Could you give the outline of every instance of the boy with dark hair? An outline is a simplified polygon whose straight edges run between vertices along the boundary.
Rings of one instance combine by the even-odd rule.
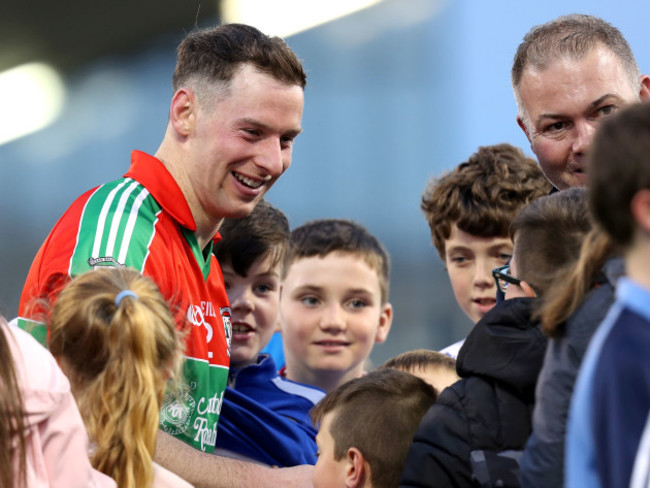
[[[460,379],[456,371],[456,360],[450,356],[437,351],[422,349],[417,349],[402,353],[387,360],[380,368],[391,368],[410,373],[424,380],[434,387],[438,393],[446,388]]]
[[[341,385],[329,393],[316,406],[312,412],[313,424],[320,424],[317,440],[319,452],[313,478],[314,488],[396,488],[405,457],[415,431],[424,413],[436,401],[436,392],[428,383],[408,373],[388,368],[374,371]]]
[[[388,301],[389,275],[389,256],[382,244],[362,226],[349,220],[324,219],[307,223],[293,230],[280,301],[280,325],[284,339],[286,367],[283,372],[289,380],[316,386],[328,392],[345,382],[363,375],[365,362],[368,358],[375,343],[385,342],[392,320],[392,307]]]
[[[434,245],[445,264],[457,302],[465,314],[475,323],[496,304],[496,289],[491,273],[492,269],[506,264],[512,255],[512,241],[509,235],[510,222],[521,208],[534,199],[549,193],[551,187],[535,161],[526,157],[519,148],[506,144],[480,147],[469,159],[441,177],[430,181],[423,195],[421,206],[429,225]],[[456,358],[461,341],[442,351]]]
[[[570,409],[567,432],[566,486],[610,487],[647,486],[648,474],[648,454],[647,435],[650,406],[650,362],[648,358],[650,341],[650,105],[643,103],[630,106],[603,123],[596,133],[588,159],[589,202],[596,221],[622,250],[626,273],[617,283],[615,301],[590,342],[577,379]]]
[[[518,462],[531,430],[531,415],[537,378],[543,362],[547,342],[532,312],[552,284],[547,275],[548,266],[533,268],[525,266],[531,258],[535,263],[544,262],[559,269],[576,261],[579,255],[580,245],[591,228],[584,189],[576,188],[539,198],[523,209],[512,222],[514,247],[511,265],[495,269],[493,273],[496,284],[505,295],[506,300],[494,307],[475,325],[460,351],[457,361],[457,371],[461,379],[443,391],[435,404],[424,416],[408,455],[400,483],[401,487],[482,486],[519,487]],[[565,252],[557,252],[556,245],[565,246]],[[563,232],[568,226],[572,232]],[[526,271],[520,275],[520,266]]]
[[[231,306],[232,337],[231,342],[231,361],[228,384],[222,405],[219,432],[216,445],[218,452],[224,455],[242,457],[273,466],[292,466],[300,464],[315,464],[315,430],[309,417],[309,411],[324,394],[322,390],[281,378],[272,356],[259,353],[267,344],[276,328],[280,293],[280,281],[289,244],[289,224],[284,214],[263,199],[248,217],[241,219],[226,219],[220,230],[224,238],[213,248],[222,268],[226,290]]]

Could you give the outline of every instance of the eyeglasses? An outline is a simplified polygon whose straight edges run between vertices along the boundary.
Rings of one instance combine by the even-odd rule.
[[[492,274],[495,280],[497,287],[501,293],[505,293],[510,283],[520,287],[521,280],[512,276],[510,273],[510,264],[492,270]]]

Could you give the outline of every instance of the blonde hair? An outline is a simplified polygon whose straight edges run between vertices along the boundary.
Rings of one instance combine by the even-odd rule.
[[[152,487],[153,477],[152,461],[159,421],[159,410],[168,377],[175,377],[180,368],[182,349],[175,322],[167,304],[154,283],[134,270],[123,268],[111,268],[87,272],[73,279],[61,292],[52,311],[50,326],[49,347],[54,356],[61,360],[73,386],[73,391],[90,437],[96,448],[90,455],[92,466],[113,478],[121,488]],[[126,289],[134,293],[124,295],[120,300],[115,298]]]

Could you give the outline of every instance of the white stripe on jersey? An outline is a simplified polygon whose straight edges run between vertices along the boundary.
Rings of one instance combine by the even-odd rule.
[[[125,263],[130,241],[133,235],[133,231],[137,220],[139,210],[145,198],[149,195],[149,191],[142,187],[142,189],[137,196],[131,209],[123,237],[119,254],[117,261],[121,263]]]
[[[106,247],[105,255],[115,257],[114,253],[118,230],[126,204],[132,192],[140,184],[136,181],[132,181],[128,188],[123,192],[118,202],[117,208],[113,214],[111,226]]]
[[[133,180],[127,178],[113,189],[105,200],[99,215],[91,257],[98,259],[101,245],[102,237],[106,223],[106,219],[111,205],[117,192],[121,190],[124,185]],[[81,225],[78,226],[81,230]]]

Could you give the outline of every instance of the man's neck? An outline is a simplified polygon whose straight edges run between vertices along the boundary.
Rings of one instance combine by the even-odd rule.
[[[181,190],[190,208],[196,226],[195,235],[199,245],[202,250],[208,245],[218,231],[223,219],[216,221],[206,216],[201,210],[201,206],[186,173],[183,169],[183,165],[178,162],[183,162],[183,157],[175,147],[164,140],[155,155],[167,169]]]

